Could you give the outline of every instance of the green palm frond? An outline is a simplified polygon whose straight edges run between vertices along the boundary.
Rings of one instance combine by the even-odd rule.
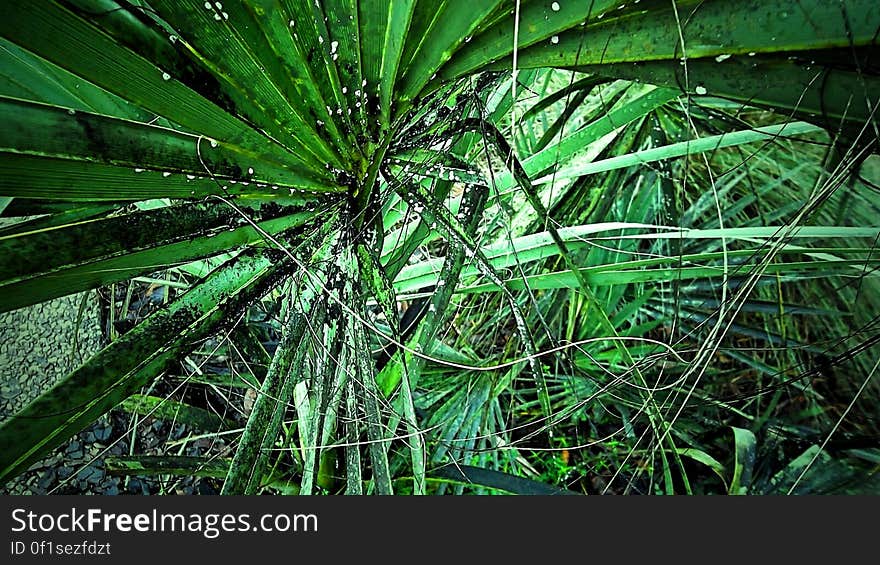
[[[166,373],[199,342],[222,331],[264,365],[239,385],[259,388],[230,461],[205,462],[229,494],[254,492],[295,481],[299,492],[391,493],[396,492],[559,492],[534,485],[533,442],[589,444],[619,424],[630,452],[602,451],[633,484],[644,478],[658,492],[691,492],[695,461],[735,492],[748,490],[741,449],[777,420],[787,373],[809,352],[855,350],[878,331],[869,311],[877,305],[877,184],[858,172],[876,146],[880,75],[876,60],[880,7],[870,0],[657,1],[263,0],[216,2],[189,0],[28,0],[8,4],[0,21],[0,215],[11,222],[0,228],[0,313],[164,271],[177,273],[183,292],[0,424],[0,481],[9,481],[81,429]],[[737,432],[733,473],[728,472],[704,422],[715,416]],[[117,462],[120,469],[201,469],[200,459],[133,459]],[[747,375],[769,391],[733,404],[724,400],[727,379]],[[277,302],[279,323],[259,328],[247,312]],[[171,403],[203,424],[229,428],[229,421]],[[828,416],[817,410],[810,429],[827,430]],[[710,405],[691,420],[681,416],[697,401]],[[859,321],[864,335],[852,335],[844,317]],[[862,357],[852,355],[853,371],[867,370]],[[272,331],[272,351],[255,336]]]

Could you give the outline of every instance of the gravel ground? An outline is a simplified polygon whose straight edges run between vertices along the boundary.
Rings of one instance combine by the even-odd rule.
[[[60,298],[0,315],[0,419],[6,419],[53,385],[68,372],[99,349],[101,341],[97,294],[93,291]],[[99,422],[59,449],[51,456],[36,464],[27,472],[0,489],[4,492],[18,494],[44,494],[56,486],[58,482],[71,474],[72,469],[61,462],[83,459],[103,441],[109,440],[110,426]],[[91,491],[100,483],[86,482]],[[82,316],[77,325],[81,305]]]
[[[228,445],[222,440],[202,439],[188,442],[185,447],[169,452],[166,442],[187,436],[195,430],[150,418],[139,418],[133,434],[132,416],[121,411],[113,410],[57,448],[48,456],[8,483],[0,485],[0,494],[100,494],[104,495],[173,493],[178,494],[214,494],[216,485],[213,479],[186,477],[142,477],[107,474],[103,459],[108,456],[143,455],[228,455]],[[10,417],[95,353],[109,341],[102,324],[101,309],[109,307],[109,292],[90,291],[67,296],[10,312],[0,313],[0,423]],[[122,333],[161,305],[164,293],[142,284],[136,301],[132,304],[128,314],[117,321],[116,330]],[[0,227],[31,219],[26,218],[0,218]],[[118,285],[117,292],[125,293],[124,287]]]
[[[102,495],[171,493],[176,494],[215,494],[215,484],[211,479],[142,477],[107,474],[103,460],[108,456],[147,455],[169,455],[165,442],[187,436],[191,432],[186,427],[151,418],[139,418],[135,433],[132,433],[132,415],[114,409],[7,484],[0,486],[0,494],[98,494]],[[97,292],[92,291],[54,300],[0,315],[0,421],[5,420],[101,348],[105,340],[101,330],[100,303]],[[226,444],[221,441],[196,440],[188,443],[181,453],[176,447],[174,454],[197,456],[226,450]]]
[[[101,338],[96,293],[89,292],[60,298],[0,315],[0,419],[4,419],[20,409],[31,400],[52,386],[61,377],[100,348]],[[77,321],[80,305],[85,301],[81,322],[77,332]],[[77,354],[73,354],[74,342],[78,343]]]

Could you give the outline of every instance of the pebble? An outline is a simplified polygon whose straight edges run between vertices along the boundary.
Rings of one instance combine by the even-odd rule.
[[[112,432],[112,428],[108,425],[109,426],[100,427],[94,431],[94,435],[97,441],[103,442],[107,442],[110,438]]]
[[[65,455],[70,459],[81,459],[84,455],[84,451],[82,448],[82,444],[78,441],[74,441],[69,444],[65,450]]]
[[[88,481],[96,471],[94,467],[87,466],[78,472],[77,476],[77,480],[81,481]]]
[[[48,492],[51,487],[53,486],[57,479],[57,474],[54,469],[50,469],[40,477],[38,482],[38,486],[42,492],[39,494],[44,494]]]

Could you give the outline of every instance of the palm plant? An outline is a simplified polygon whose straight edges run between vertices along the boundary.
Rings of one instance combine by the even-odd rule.
[[[875,58],[880,6],[868,0],[699,0],[588,1],[264,0],[247,2],[62,0],[12,2],[2,18],[0,212],[23,219],[0,232],[0,311],[11,311],[57,297],[150,275],[172,277],[185,292],[119,337],[0,426],[0,480],[9,480],[100,416],[179,367],[180,359],[210,338],[229,345],[252,341],[249,311],[280,301],[277,347],[246,384],[259,392],[230,459],[188,461],[180,473],[212,467],[228,493],[255,493],[280,479],[298,492],[460,492],[475,485],[503,491],[544,491],[521,477],[549,480],[538,466],[576,446],[585,465],[603,461],[635,489],[693,492],[694,463],[716,474],[727,492],[797,491],[847,414],[870,415],[877,346],[877,193],[871,186],[880,84]],[[834,375],[837,365],[848,377],[850,406],[836,407],[811,382]],[[842,456],[833,479],[852,478],[878,454],[858,445]],[[797,457],[755,468],[755,451],[771,452],[794,433]],[[809,415],[783,422],[783,405],[799,394]],[[877,438],[867,416],[852,435]],[[744,394],[731,393],[731,382],[749,381]],[[716,455],[726,445],[734,461],[729,466]],[[260,354],[240,358],[257,366]]]

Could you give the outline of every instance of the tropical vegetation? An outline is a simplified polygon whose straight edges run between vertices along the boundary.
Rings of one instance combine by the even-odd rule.
[[[6,3],[0,23],[0,213],[14,221],[0,228],[0,311],[6,312],[91,289],[110,291],[110,317],[124,318],[133,292],[148,284],[163,291],[162,305],[127,328],[109,325],[107,346],[0,425],[0,481],[9,481],[110,410],[185,421],[192,437],[223,439],[231,449],[193,456],[136,454],[109,461],[120,473],[210,477],[224,494],[289,493],[725,493],[736,494],[877,492],[880,331],[880,166],[877,159],[880,5],[870,0],[265,0],[212,2],[189,0],[28,0]]]

